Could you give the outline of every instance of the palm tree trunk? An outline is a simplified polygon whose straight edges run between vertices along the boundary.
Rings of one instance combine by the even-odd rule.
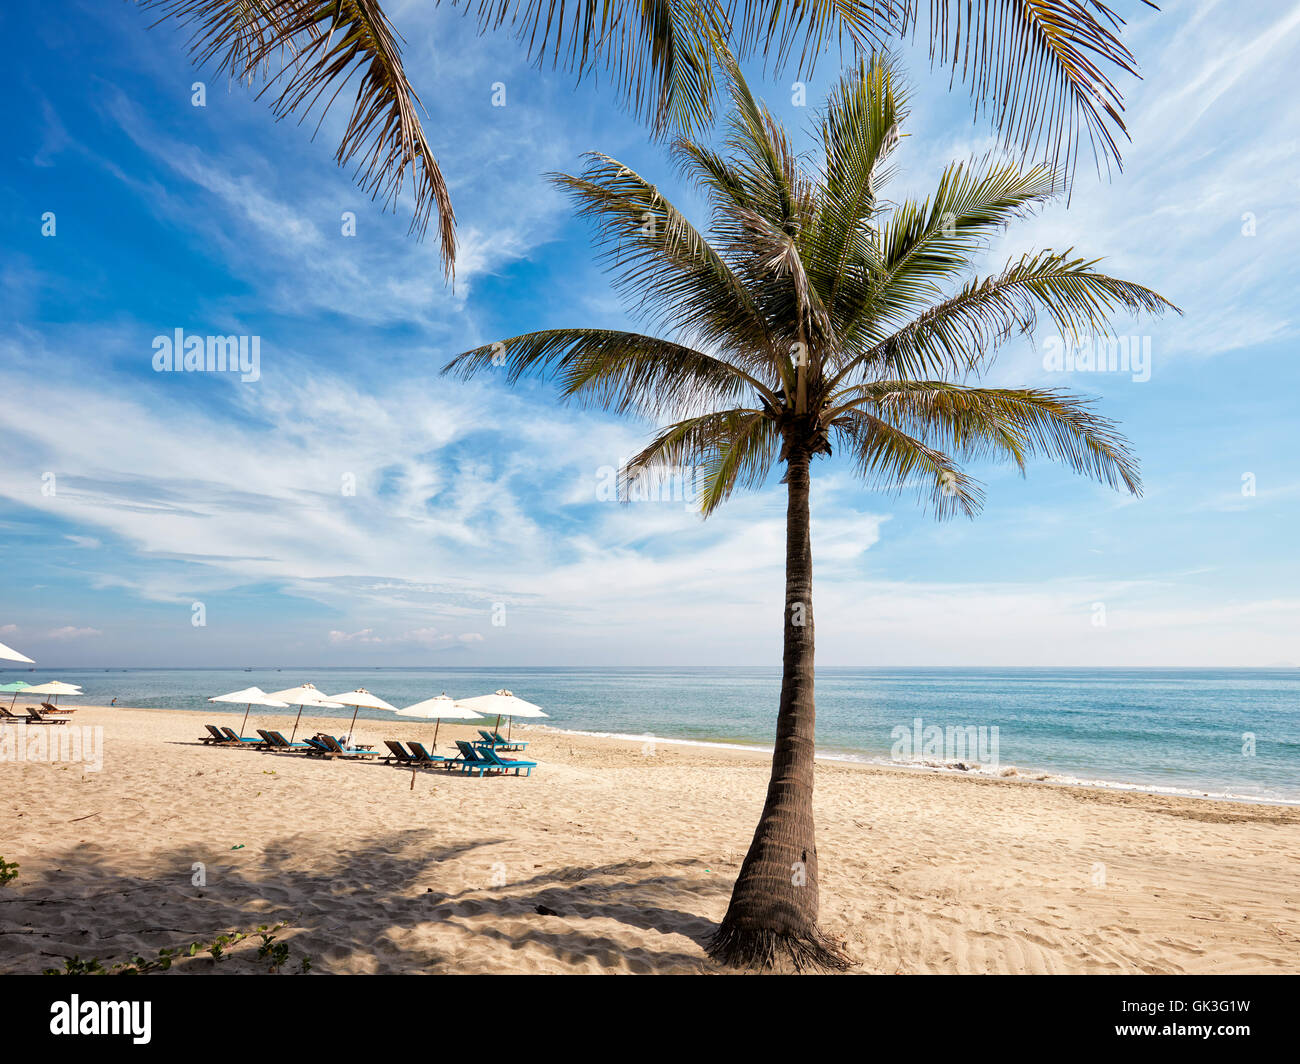
[[[815,747],[814,638],[809,504],[811,452],[799,445],[787,453],[788,502],[783,677],[771,774],[764,809],[732,894],[727,913],[709,945],[710,956],[722,963],[744,967],[775,967],[787,961],[797,970],[843,970],[851,962],[818,930],[818,871],[812,803]]]

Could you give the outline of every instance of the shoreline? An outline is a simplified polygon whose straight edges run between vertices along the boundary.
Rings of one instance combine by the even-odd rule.
[[[996,771],[983,770],[975,761],[965,770],[927,760],[908,762],[859,751],[829,751],[815,753],[816,760],[830,764],[859,766],[898,773],[931,774],[954,779],[978,779],[993,783],[1029,783],[1052,787],[1077,787],[1086,790],[1161,796],[1216,803],[1300,809],[1300,800],[1211,791],[1149,783],[1135,783],[1119,780],[1083,778],[1002,764]],[[555,727],[544,723],[519,723],[517,730],[641,744],[651,741],[656,744],[742,754],[770,760],[773,748],[753,743],[740,743],[722,739],[682,739],[669,736]],[[86,705],[82,709],[100,709],[106,712],[211,714],[215,717],[233,715],[223,710],[176,708],[172,706],[120,706]],[[397,723],[406,728],[411,722],[398,718],[356,716],[357,726]],[[264,713],[248,718],[248,730],[258,727],[257,722],[277,715]],[[313,719],[320,723],[352,718],[317,717],[309,718],[304,709],[303,722]],[[451,721],[442,726],[445,731],[464,726]]]
[[[922,759],[912,762],[904,762],[865,752],[836,750],[815,753],[816,760],[841,764],[861,765],[905,772],[937,773],[957,778],[983,779],[990,781],[1036,783],[1052,786],[1090,788],[1123,793],[1140,793],[1201,800],[1292,808],[1300,807],[1300,798],[1292,799],[1234,794],[1230,792],[1210,792],[1172,786],[1075,777],[1009,765],[999,766],[997,771],[984,770],[976,763],[965,769]],[[711,749],[733,750],[771,757],[772,747],[721,740],[687,739],[646,734],[641,735],[559,728],[539,723],[530,727],[557,733],[641,743],[652,740],[656,743]]]
[[[1300,809],[1300,798],[1266,797],[1150,783],[1075,776],[1013,765],[999,765],[996,771],[990,771],[973,762],[964,770],[928,759],[905,762],[863,751],[837,749],[819,750],[815,755],[818,762],[865,766],[883,770],[1002,782],[1034,783],[1052,787],[1078,788],[1119,793],[1147,794],[1212,802]],[[640,744],[652,741],[657,744],[741,753],[771,759],[772,747],[760,744],[720,739],[701,739],[564,728],[542,723],[519,723],[516,728]],[[231,716],[229,711],[210,708],[99,706],[87,705],[81,708],[153,713]],[[400,718],[357,716],[357,725],[380,725],[392,722],[404,723]],[[258,720],[268,719],[274,715],[262,713],[249,717],[249,730],[256,728]],[[351,718],[320,717],[318,721],[343,721]],[[444,724],[445,729],[455,727],[455,721]]]

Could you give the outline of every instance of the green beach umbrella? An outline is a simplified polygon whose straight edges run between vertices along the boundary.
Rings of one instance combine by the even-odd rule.
[[[11,710],[16,702],[16,694],[21,691],[31,686],[23,681],[16,681],[11,683],[0,686],[0,692],[14,692],[10,708]]]

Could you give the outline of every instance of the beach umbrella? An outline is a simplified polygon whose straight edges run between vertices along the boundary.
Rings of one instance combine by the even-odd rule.
[[[25,656],[0,642],[0,658],[31,664],[36,664],[33,660]]]
[[[23,681],[14,681],[14,682],[0,686],[0,692],[14,692],[11,702],[11,710],[16,702],[16,693],[29,687],[30,685]]]
[[[492,694],[459,700],[459,705],[469,708],[485,716],[491,716],[495,714],[497,718],[496,729],[499,729],[500,720],[503,715],[512,719],[516,717],[533,718],[543,718],[549,716],[537,706],[517,697],[507,690],[501,689]]]
[[[23,688],[23,694],[28,695],[49,695],[53,697],[64,695],[79,696],[83,694],[82,689],[77,685],[68,684],[61,681],[50,681],[42,684]]]
[[[482,719],[482,714],[462,705],[443,692],[439,695],[395,711],[399,715],[422,719],[434,719],[438,722],[435,726],[433,746],[436,751],[436,741],[441,719]]]
[[[269,697],[280,700],[289,705],[298,705],[298,712],[290,739],[291,744],[296,736],[296,729],[298,725],[305,705],[310,705],[318,707],[341,708],[341,703],[332,701],[311,683],[305,683],[299,686],[272,693]]]
[[[252,703],[277,708],[288,708],[288,704],[273,698],[259,688],[255,686],[245,689],[220,696],[210,697],[208,702],[218,702],[241,703],[246,704],[246,712],[238,734],[242,737]]]
[[[350,744],[352,732],[359,709],[363,707],[396,711],[396,707],[379,698],[362,688],[352,691],[328,696],[329,701],[344,705],[354,705],[355,709],[348,735],[348,740]]]

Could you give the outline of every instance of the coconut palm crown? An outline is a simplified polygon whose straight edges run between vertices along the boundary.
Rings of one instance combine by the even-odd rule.
[[[875,54],[847,72],[830,94],[810,134],[814,149],[800,155],[784,127],[753,97],[735,60],[726,59],[731,106],[720,147],[680,138],[671,149],[685,179],[705,191],[712,211],[706,236],[652,184],[618,160],[592,153],[581,176],[553,175],[594,225],[613,279],[649,332],[571,328],[528,333],[460,354],[444,370],[463,377],[500,367],[511,382],[528,375],[554,379],[562,399],[655,419],[661,426],[624,472],[629,479],[660,467],[699,470],[702,512],[709,515],[738,488],[757,488],[782,464],[788,497],[783,679],[771,778],[764,810],[710,953],[724,964],[820,969],[844,967],[848,959],[818,927],[818,872],[812,811],[814,707],[809,485],[813,458],[837,452],[850,458],[869,488],[917,491],[938,516],[977,514],[984,502],[980,485],[962,466],[973,460],[1053,458],[1102,483],[1139,494],[1137,463],[1116,427],[1086,400],[1057,389],[980,388],[977,381],[1002,342],[1046,324],[1066,339],[1107,334],[1111,316],[1162,311],[1172,305],[1147,287],[1106,275],[1074,251],[1026,253],[986,276],[971,276],[971,266],[995,232],[1061,192],[1056,172],[991,156],[948,165],[929,199],[891,203],[882,198],[907,111],[906,86],[892,59]]]

